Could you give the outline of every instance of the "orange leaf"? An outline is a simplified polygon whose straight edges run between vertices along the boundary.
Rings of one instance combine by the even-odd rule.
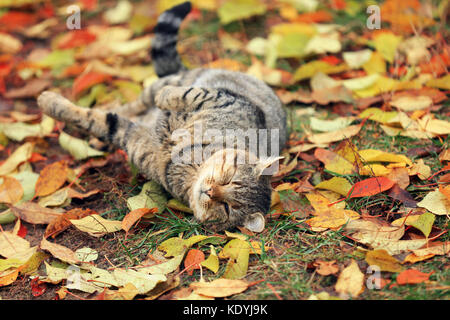
[[[73,85],[72,93],[75,97],[76,96],[83,91],[91,87],[96,84],[102,83],[110,79],[110,75],[105,74],[96,72],[88,72],[77,77],[74,82]]]
[[[189,275],[192,275],[194,269],[200,269],[200,263],[205,260],[205,257],[203,252],[197,249],[193,249],[189,250],[186,256],[184,263],[186,270]]]
[[[323,11],[320,11],[305,13],[298,15],[294,20],[295,22],[304,23],[305,23],[326,22],[331,21],[333,17],[332,16],[329,12],[325,11],[321,10]]]
[[[64,38],[58,46],[59,49],[68,49],[88,44],[96,40],[96,35],[86,30],[81,29],[79,30],[74,30],[69,33],[67,37],[64,37]]]
[[[415,284],[424,282],[428,280],[430,275],[434,272],[433,271],[429,273],[423,273],[415,269],[407,269],[409,270],[405,270],[398,275],[396,280],[399,285],[410,284]]]
[[[20,269],[16,269],[14,270],[2,272],[0,274],[0,287],[8,285],[14,282],[17,278],[19,274]]]
[[[78,208],[70,210],[63,214],[59,216],[48,224],[47,228],[46,228],[44,237],[47,238],[50,236],[54,238],[60,233],[70,227],[72,224],[70,220],[80,219],[86,216],[93,214],[97,214],[97,212],[90,209],[85,209],[85,210]]]
[[[349,193],[351,198],[357,197],[372,196],[392,188],[395,183],[391,180],[385,177],[375,177],[369,178],[355,183],[352,189]]]
[[[66,161],[62,160],[57,162],[50,164],[43,168],[38,179],[36,183],[35,192],[35,197],[48,195],[56,191],[65,183],[68,173],[68,169]]]
[[[22,198],[23,194],[23,190],[22,186],[18,180],[14,178],[6,176],[3,177],[3,182],[0,186],[0,203],[5,203],[14,204],[16,203]]]
[[[146,208],[140,208],[134,210],[130,212],[123,218],[122,223],[122,228],[127,234],[130,229],[134,223],[135,223],[145,215],[151,213],[155,213],[157,210],[157,208],[150,208],[152,209]]]

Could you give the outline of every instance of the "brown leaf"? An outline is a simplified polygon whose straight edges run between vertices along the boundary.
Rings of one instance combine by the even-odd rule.
[[[67,194],[69,198],[74,198],[83,199],[91,196],[100,192],[102,191],[100,189],[96,189],[89,191],[85,193],[81,193],[71,188],[68,188],[68,194]]]
[[[48,165],[41,170],[40,175],[36,183],[35,192],[35,197],[48,195],[58,190],[65,182],[67,178],[68,170],[66,161],[62,160]]]
[[[80,262],[76,257],[74,252],[70,249],[61,245],[53,243],[48,241],[44,238],[42,240],[40,244],[40,248],[49,252],[56,258],[65,262],[72,264],[76,264]]]
[[[325,276],[333,274],[335,274],[339,271],[339,267],[335,264],[337,260],[329,261],[325,261],[318,259],[312,264],[316,267],[316,272],[321,275]]]
[[[11,207],[11,209],[15,216],[29,223],[36,224],[49,224],[54,220],[62,214],[52,209],[42,207],[39,204],[28,201],[15,206]]]
[[[95,210],[75,208],[64,213],[59,216],[50,223],[46,228],[44,237],[46,238],[50,236],[54,238],[59,234],[71,226],[72,224],[69,220],[79,219],[92,214],[96,214]]]
[[[123,218],[122,223],[122,228],[127,234],[130,229],[134,223],[135,223],[145,215],[148,214],[157,212],[157,208],[150,208],[152,209],[146,208],[140,208],[134,210],[130,212]]]
[[[0,186],[0,203],[4,203],[13,204],[17,203],[22,197],[23,195],[23,189],[21,183],[16,179],[12,177],[4,176],[3,178],[3,182]]]
[[[51,86],[52,82],[50,80],[42,79],[34,79],[30,81],[24,86],[25,87],[15,89],[7,90],[9,91],[4,94],[5,97],[9,99],[13,99],[31,97],[35,97],[40,93],[47,88]]]
[[[413,208],[417,207],[417,201],[414,200],[410,193],[403,189],[398,186],[398,184],[395,184],[388,192],[388,196],[392,197],[393,199],[401,201],[406,207]]]

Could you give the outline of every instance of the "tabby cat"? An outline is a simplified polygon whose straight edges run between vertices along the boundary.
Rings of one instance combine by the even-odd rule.
[[[177,36],[180,24],[192,8],[189,1],[167,10],[159,17],[152,42],[151,55],[159,79],[150,86],[144,89],[138,100],[109,111],[78,107],[57,93],[45,91],[38,98],[38,105],[47,115],[78,127],[106,142],[126,151],[130,159],[145,177],[159,182],[173,196],[190,205],[197,220],[213,230],[217,231],[243,226],[255,232],[262,232],[265,224],[264,216],[270,208],[271,196],[270,176],[266,169],[277,164],[279,157],[267,157],[267,152],[258,156],[265,147],[269,148],[268,137],[261,134],[264,130],[272,132],[277,140],[270,153],[279,152],[286,142],[286,114],[279,99],[265,83],[245,74],[226,70],[201,68],[188,70],[184,67],[176,50]],[[209,130],[222,133],[227,140],[229,132],[240,132],[225,146],[205,133],[200,142],[194,137],[199,126],[203,134]],[[205,156],[199,161],[178,161],[177,155],[181,153],[193,154],[198,148],[211,151],[209,156]],[[249,150],[256,145],[242,132],[249,129],[256,129],[259,140],[264,140],[256,151]],[[191,134],[195,139],[182,139],[174,134],[181,131]],[[245,144],[238,144],[241,139]]]

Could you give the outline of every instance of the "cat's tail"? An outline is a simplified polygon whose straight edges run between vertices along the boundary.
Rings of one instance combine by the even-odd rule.
[[[184,65],[183,65],[176,49],[178,31],[182,21],[191,9],[191,3],[188,1],[173,7],[161,14],[154,30],[155,36],[152,41],[151,54],[155,70],[158,76],[161,77],[177,73],[180,71],[185,69]]]

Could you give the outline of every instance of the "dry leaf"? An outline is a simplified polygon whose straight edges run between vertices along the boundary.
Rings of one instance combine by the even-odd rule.
[[[248,283],[243,280],[221,279],[217,279],[211,282],[195,282],[190,284],[190,288],[194,289],[194,292],[200,295],[211,297],[220,298],[226,297],[243,292],[248,288]]]
[[[19,218],[29,223],[36,224],[49,224],[62,214],[50,208],[45,208],[36,203],[30,202],[25,202],[12,207],[11,208],[12,212]]]
[[[40,175],[37,181],[35,188],[35,196],[45,196],[50,194],[54,192],[60,188],[65,182],[67,178],[67,173],[68,173],[66,161],[59,161],[48,165],[41,170]]]
[[[22,197],[24,193],[24,191],[20,182],[16,179],[12,177],[5,176],[4,178],[3,176],[3,182],[0,186],[0,203],[4,203],[13,204],[17,203]]]
[[[40,244],[40,248],[49,252],[56,258],[61,260],[70,264],[76,264],[80,262],[76,257],[74,252],[70,249],[61,245],[56,244],[48,241],[46,239],[42,239]]]
[[[335,290],[340,294],[340,296],[345,298],[349,296],[353,298],[357,298],[364,290],[364,274],[360,270],[356,262],[353,258],[349,266],[342,270],[338,278],[337,282],[335,286]]]

